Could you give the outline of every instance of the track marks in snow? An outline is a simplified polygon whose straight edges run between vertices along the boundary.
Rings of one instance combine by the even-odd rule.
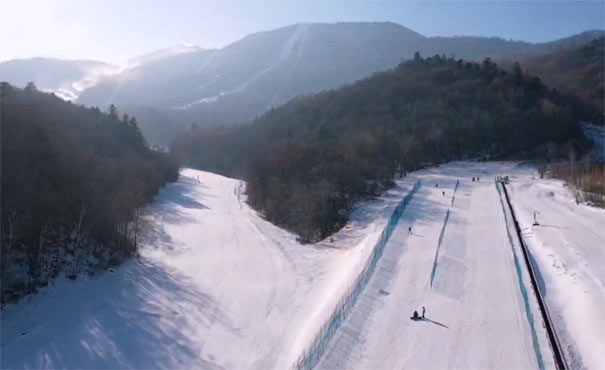
[[[386,280],[376,273],[360,298],[360,302],[367,302],[360,308],[356,307],[342,326],[347,329],[336,334],[318,368],[484,368],[488,367],[529,368],[536,366],[529,325],[525,316],[499,199],[489,175],[490,181],[471,183],[474,168],[489,169],[493,175],[501,173],[499,164],[468,164],[462,163],[443,166],[413,173],[426,184],[437,183],[438,187],[426,186],[409,205],[385,250],[385,254],[379,264],[381,271],[383,262],[397,265]],[[442,242],[433,289],[428,278],[433,265],[438,238],[446,210],[451,204],[451,197],[442,195],[442,189],[452,189],[457,178],[462,179]],[[409,319],[414,310],[421,312],[422,305],[426,307],[427,321],[415,322]],[[407,225],[412,225],[413,235],[407,233]],[[501,164],[508,168],[511,164]]]
[[[546,301],[552,313],[555,326],[560,339],[566,350],[566,357],[573,368],[597,368],[605,362],[605,356],[601,348],[605,348],[605,305],[605,264],[605,251],[602,247],[605,243],[605,211],[576,204],[570,191],[558,180],[547,179],[539,180],[534,171],[527,170],[510,183],[514,191],[511,199],[521,226],[528,231],[524,233],[524,238],[539,268],[541,276],[547,288]],[[538,211],[539,226],[533,226],[533,211]]]

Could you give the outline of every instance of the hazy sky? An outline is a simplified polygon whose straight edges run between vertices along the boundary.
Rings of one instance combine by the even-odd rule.
[[[131,57],[182,43],[192,43],[207,48],[223,46],[253,32],[271,29],[295,23],[311,22],[364,21],[390,21],[398,23],[427,36],[444,35],[465,35],[498,36],[503,38],[536,42],[548,41],[578,33],[590,29],[603,29],[605,21],[605,1],[373,1],[369,0],[343,1],[332,0],[314,1],[273,0],[269,1],[245,0],[232,1],[168,0],[0,0],[0,60],[38,56],[72,59],[88,59],[119,62]]]

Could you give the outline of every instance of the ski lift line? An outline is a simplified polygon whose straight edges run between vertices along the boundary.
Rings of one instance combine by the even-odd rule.
[[[562,348],[549,312],[542,294],[535,271],[534,267],[531,261],[530,254],[523,238],[521,229],[518,222],[504,181],[501,181],[501,185],[505,196],[506,202],[511,213],[515,229],[529,274],[532,286],[536,295],[542,317],[548,336],[550,345],[552,349],[556,366],[558,370],[566,370],[568,367]]]
[[[446,214],[439,238],[435,256],[431,273],[430,281],[430,285],[431,289],[433,285],[434,276],[435,277],[438,258],[440,247],[442,243],[447,223],[449,218],[450,212],[449,208],[446,213]]]

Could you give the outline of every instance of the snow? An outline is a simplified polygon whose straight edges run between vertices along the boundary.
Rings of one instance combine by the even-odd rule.
[[[553,368],[554,364],[544,329],[541,325],[537,303],[529,293],[529,311],[525,305],[520,282],[530,291],[528,273],[517,274],[512,247],[508,237],[502,204],[494,183],[494,176],[512,172],[515,165],[507,163],[455,163],[417,172],[408,177],[421,179],[425,185],[411,201],[385,250],[377,271],[353,311],[330,344],[318,368],[386,369],[391,368],[535,368],[543,366]],[[429,284],[439,237],[448,207],[450,212],[438,258],[433,287]],[[427,321],[410,321],[414,309],[421,313],[425,305]],[[451,199],[457,178],[460,183],[452,208]],[[473,176],[481,176],[481,182],[471,182]],[[412,234],[408,234],[407,227],[412,226]],[[537,338],[535,344],[532,339],[534,331]],[[534,324],[527,318],[533,314]]]
[[[509,175],[511,200],[545,287],[547,303],[570,365],[574,367],[599,368],[605,364],[605,264],[605,212],[575,203],[572,194],[557,180],[538,180],[534,170],[511,163],[458,162],[410,173],[381,198],[363,203],[351,214],[351,221],[330,240],[311,245],[298,244],[295,236],[265,221],[245,203],[245,183],[206,172],[184,169],[179,182],[167,186],[146,211],[140,256],[99,277],[77,282],[61,280],[34,295],[1,310],[1,368],[219,368],[290,369],[362,269],[393,210],[417,179],[424,183],[405,210],[368,285],[327,348],[318,368],[554,368],[552,355],[510,218],[494,183],[494,176]],[[426,307],[426,321],[411,321],[411,313]],[[531,226],[534,209],[542,226]],[[441,230],[444,236],[434,265]],[[456,180],[461,181],[451,205]],[[430,284],[432,268],[436,268],[432,288]],[[447,209],[451,212],[444,227]],[[470,181],[480,175],[481,182]]]
[[[59,281],[41,292],[1,311],[2,329],[1,345],[2,368],[289,368],[311,339],[361,268],[393,209],[406,192],[405,181],[378,200],[368,202],[354,212],[350,224],[336,235],[333,244],[327,241],[313,245],[300,245],[291,234],[266,222],[246,205],[242,182],[212,174],[188,169],[182,172],[180,181],[167,187],[147,210],[140,258],[130,261],[98,278],[77,282]]]
[[[575,368],[585,367],[591,369],[602,368],[605,364],[605,266],[605,210],[580,204],[576,204],[572,193],[561,180],[547,179],[541,180],[533,170],[528,169],[517,174],[511,181],[511,199],[526,241],[538,266],[545,285],[545,297],[568,361]],[[534,211],[538,212],[537,219],[539,225],[533,226],[533,217]]]
[[[179,110],[186,110],[200,104],[216,102],[220,98],[224,96],[242,92],[248,88],[250,84],[255,82],[268,73],[276,69],[279,65],[283,64],[291,58],[293,49],[297,42],[303,38],[309,27],[309,25],[303,24],[299,24],[285,42],[280,51],[278,58],[265,68],[255,73],[249,78],[237,86],[232,88],[229,90],[210,97],[203,97],[199,99],[181,106],[175,107],[172,109]],[[271,103],[270,103],[267,109],[271,107]],[[271,102],[275,99],[274,95]]]

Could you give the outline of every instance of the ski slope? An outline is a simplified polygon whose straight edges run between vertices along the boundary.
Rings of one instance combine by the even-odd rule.
[[[1,368],[166,368],[283,369],[292,367],[362,269],[394,209],[418,179],[424,183],[405,210],[368,285],[324,353],[318,368],[384,369],[397,368],[554,368],[552,355],[522,260],[516,259],[519,245],[509,234],[510,219],[494,183],[494,175],[511,175],[509,194],[546,288],[546,300],[565,348],[568,362],[575,367],[602,368],[605,330],[604,212],[574,203],[568,191],[558,181],[537,179],[532,169],[509,163],[457,162],[411,173],[382,197],[361,204],[351,215],[351,221],[330,240],[311,245],[299,245],[293,235],[265,221],[245,203],[245,183],[206,172],[183,169],[179,182],[167,186],[145,212],[140,256],[98,277],[80,281],[58,281],[36,295],[6,307],[1,312]],[[413,310],[420,310],[425,306],[427,321],[410,321]],[[541,226],[531,227],[533,210],[538,210]],[[461,181],[451,205],[456,180]],[[481,182],[471,182],[472,177],[481,176]]]
[[[167,186],[146,211],[139,257],[99,277],[83,281],[58,281],[38,294],[1,310],[1,368],[171,368],[280,369],[289,368],[312,337],[363,264],[393,209],[407,190],[405,181],[379,199],[364,204],[354,212],[350,223],[329,242],[300,246],[292,235],[266,222],[246,205],[243,182],[204,172],[184,169],[179,182]]]
[[[513,164],[455,163],[414,173],[412,177],[421,179],[425,185],[410,203],[384,252],[377,271],[352,312],[330,344],[319,365],[320,369],[467,368],[554,368],[553,358],[535,300],[532,295],[527,273],[518,272],[500,197],[494,183],[494,176],[515,171]],[[444,231],[432,285],[431,277],[440,234],[448,207],[451,211]],[[426,321],[410,321],[414,309],[421,313],[422,306],[426,306]],[[453,206],[450,206],[456,179],[460,179]],[[471,182],[472,175],[481,177],[481,182]],[[529,292],[527,302],[523,294],[524,289]]]
[[[518,172],[511,180],[511,200],[524,235],[525,240],[539,268],[544,287],[546,302],[549,307],[555,326],[563,345],[568,363],[574,368],[583,368],[596,369],[605,368],[605,210],[575,203],[573,195],[562,181],[550,179],[541,180],[531,169]],[[539,224],[534,226],[533,212],[538,212],[536,218]]]

